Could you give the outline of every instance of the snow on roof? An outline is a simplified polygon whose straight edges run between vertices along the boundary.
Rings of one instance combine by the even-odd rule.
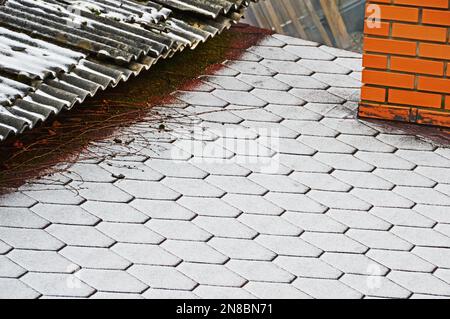
[[[159,60],[169,58],[186,48],[194,49],[198,45],[228,28],[242,17],[244,9],[250,1],[238,0],[159,0],[143,2],[127,0],[8,0],[0,6],[0,141],[30,128],[65,109],[69,109],[89,96],[93,96],[100,89],[105,89],[138,74],[143,70],[147,70]]]

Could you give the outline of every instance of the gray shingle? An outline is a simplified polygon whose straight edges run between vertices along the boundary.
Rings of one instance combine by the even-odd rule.
[[[61,224],[83,225],[90,226],[96,225],[100,220],[99,218],[95,216],[90,214],[79,206],[67,205],[38,204],[33,207],[32,210],[39,215],[52,223]]]
[[[116,185],[130,194],[138,198],[147,199],[173,200],[177,199],[181,195],[173,190],[163,185],[159,182],[148,182],[127,180],[123,180],[116,183]]]
[[[299,182],[305,185],[314,190],[332,191],[336,191],[347,192],[351,189],[351,186],[340,181],[329,174],[320,173],[302,172],[294,172],[288,177]]]
[[[358,274],[365,275],[370,274],[371,270],[376,268],[379,275],[386,275],[389,271],[389,269],[385,267],[385,265],[378,263],[374,260],[367,257],[371,250],[365,255],[360,254],[340,253],[331,253],[327,252],[320,257],[320,259],[329,264],[335,268],[345,273],[350,274]]]
[[[428,273],[407,272],[399,271],[392,271],[388,276],[388,278],[401,285],[411,291],[415,293],[424,293],[450,296],[450,287],[443,281]]]
[[[282,122],[282,126],[283,125],[301,134],[301,135],[323,137],[331,137],[333,138],[340,134],[336,131],[323,125],[319,122],[306,120],[286,120]],[[299,139],[300,142],[307,144],[312,148],[320,151],[319,146],[315,147],[318,144],[314,142],[314,140],[310,141],[307,139],[303,141]]]
[[[124,206],[119,203],[96,202],[92,201],[86,201],[81,207],[85,210],[98,217],[102,220],[112,222],[135,223],[142,223],[146,222],[150,217],[128,205]]]
[[[299,235],[304,231],[293,223],[286,221],[287,218],[281,218],[276,216],[258,215],[244,214],[239,217],[238,220],[245,224],[254,229],[261,234],[278,235],[295,236]],[[284,213],[283,216],[284,217],[288,213]]]
[[[50,236],[47,232],[43,230],[31,229],[26,229],[12,228],[0,227],[0,240],[4,241],[7,244],[15,248],[27,249],[44,250],[58,250],[65,245],[64,243],[54,237]]]
[[[230,258],[234,259],[271,261],[276,257],[275,253],[265,248],[256,242],[251,240],[242,239],[222,238],[213,238],[207,243],[211,246]]]
[[[300,63],[296,63],[291,61],[280,61],[264,59],[259,63],[263,65],[270,69],[279,73],[285,74],[298,75],[305,75],[310,76],[313,72],[307,68],[303,67]]]
[[[228,194],[223,197],[223,200],[233,206],[242,211],[246,213],[256,214],[271,215],[281,215],[284,211],[282,208],[276,205],[271,202],[260,196],[248,195]]]
[[[379,217],[394,225],[402,226],[421,227],[426,227],[430,228],[434,226],[436,222],[410,209],[388,208],[374,207],[370,212],[370,213]],[[416,205],[413,209],[417,209]]]
[[[298,140],[303,143],[323,153],[333,153],[348,154],[352,154],[357,150],[349,145],[343,143],[333,138],[327,137],[302,136],[301,136]]]
[[[20,192],[12,192],[14,193],[9,193],[0,195],[0,202],[2,207],[19,207],[28,208],[32,206],[37,203],[37,201],[30,197]]]
[[[450,168],[450,159],[445,158],[434,152],[420,151],[400,150],[395,153],[402,158],[416,164],[420,166],[431,167],[437,167]]]
[[[241,74],[236,78],[248,84],[253,88],[256,88],[269,90],[273,90],[288,91],[290,88],[290,86],[272,77],[267,76],[263,76],[251,75]],[[276,61],[272,61],[270,62],[274,62]],[[266,64],[266,66],[270,66]]]
[[[286,210],[297,211],[309,212],[316,213],[321,213],[326,212],[327,208],[318,202],[311,199],[307,196],[302,194],[296,194],[280,193],[270,192],[264,197],[267,199],[281,207]]]
[[[303,240],[298,237],[288,236],[261,235],[256,238],[257,242],[262,245],[269,249],[278,255],[289,256],[317,257],[322,254],[322,250],[310,244]]]
[[[143,293],[142,296],[147,299],[195,299],[199,298],[198,296],[193,293],[189,291],[179,290],[175,290],[169,289],[171,290],[163,289],[152,289],[150,288]]]
[[[401,250],[408,251],[413,248],[412,244],[396,236],[392,233],[388,231],[362,230],[355,229],[351,229],[345,234],[349,237],[371,248],[385,249],[396,250]]]
[[[125,224],[106,222],[102,222],[95,227],[102,232],[115,240],[119,242],[128,243],[154,244],[158,244],[165,240],[165,238],[149,229],[149,228],[141,224]]]
[[[302,46],[294,45],[296,46],[288,45],[284,48],[289,52],[291,52],[296,55],[302,58],[302,59],[321,60],[333,60],[335,57],[323,51],[317,50],[316,48],[308,46]]]
[[[111,250],[106,248],[86,247],[79,247],[67,246],[58,253],[70,260],[76,264],[84,268],[105,269],[114,269],[123,270],[129,267],[131,264],[130,262],[118,255]]]
[[[351,299],[362,298],[362,294],[353,289],[337,280],[328,279],[310,278],[299,278],[292,284],[296,287],[302,291],[315,298],[326,299]]]
[[[162,182],[163,184],[181,194],[186,196],[203,197],[222,197],[225,193],[225,192],[214,186],[208,183],[203,180],[190,179],[182,178],[174,178],[166,177]],[[175,199],[175,193],[173,196],[162,198],[154,198],[157,199]]]
[[[283,218],[307,231],[319,232],[340,233],[344,233],[348,228],[344,225],[331,218],[324,214],[305,213],[295,212],[285,212],[282,216]]]
[[[230,258],[220,253],[216,250],[211,247],[207,244],[202,242],[187,241],[173,240],[167,240],[160,246],[162,247],[176,256],[187,262],[201,263],[216,264],[225,264]]]
[[[361,211],[341,210],[337,210],[333,209],[328,211],[326,214],[331,217],[335,220],[351,228],[360,229],[383,230],[389,230],[392,226],[391,224],[373,215],[372,212],[375,208],[370,210],[370,213]]]
[[[432,247],[415,247],[411,252],[420,257],[436,266],[444,268],[450,268],[450,248]]]
[[[348,193],[336,192],[329,192],[313,190],[306,195],[309,197],[326,206],[330,208],[355,210],[368,211],[372,206],[372,205]]]
[[[445,195],[433,189],[429,188],[409,187],[399,186],[394,189],[395,192],[415,202],[420,204],[431,205],[450,206],[450,197]]]
[[[396,186],[388,181],[372,173],[366,172],[335,170],[332,174],[334,177],[354,187],[361,188],[373,189],[390,190]]]
[[[440,233],[433,229],[426,228],[408,227],[400,226],[396,226],[392,229],[392,233],[418,246],[435,247],[445,247],[450,248],[450,237],[443,235],[445,234]]]
[[[18,278],[25,273],[26,273],[26,270],[21,267],[10,259],[4,256],[0,256],[0,277],[9,278]],[[9,256],[11,255],[10,253]]]
[[[315,278],[336,279],[342,275],[341,271],[336,269],[317,258],[299,257],[294,257],[278,256],[274,262],[281,267],[285,269],[299,277]]]
[[[266,282],[283,283],[288,283],[292,282],[295,278],[295,276],[272,263],[273,262],[259,261],[230,260],[225,266],[230,269],[245,278],[250,281]]]
[[[186,208],[180,205],[176,202],[171,200],[143,200],[137,199],[129,204],[134,207],[148,216],[154,219],[163,219],[186,220],[191,220],[197,215],[193,211]],[[145,219],[148,220],[149,218]]]
[[[215,198],[210,198],[190,197],[184,196],[178,200],[177,203],[189,209],[199,215],[204,216],[227,217],[236,217],[242,214],[240,210],[226,203],[224,200]],[[195,217],[194,213],[191,213],[191,218]],[[162,216],[166,214],[165,212],[162,212]]]
[[[91,287],[82,282],[76,274],[65,274],[43,273],[31,273],[31,272],[24,275],[21,279],[27,285],[45,295],[64,297],[87,297],[93,294],[96,291]]]
[[[202,298],[221,299],[252,299],[257,298],[251,294],[243,289],[232,287],[216,287],[203,285],[199,285],[193,292]]]
[[[93,247],[109,247],[113,245],[116,241],[108,237],[93,227],[85,226],[65,225],[61,225],[53,224],[46,229],[48,233],[54,236],[68,245],[78,246]]]
[[[407,290],[398,285],[385,277],[374,275],[371,276],[367,275],[361,275],[345,274],[340,280],[340,281],[367,296],[377,297],[392,298],[407,298],[411,293]]]
[[[155,232],[169,239],[187,240],[200,241],[205,241],[209,240],[213,236],[211,234],[192,223],[186,221],[172,220],[161,220],[153,219],[146,223],[146,226]]]
[[[63,186],[53,185],[50,186],[42,184],[29,184],[22,187],[24,194],[32,198],[41,203],[56,204],[63,204],[67,205],[70,204],[77,205],[81,204],[85,200],[79,196],[75,190],[69,190]],[[29,202],[28,200],[22,197],[21,200],[24,200],[24,205],[26,205],[25,203]]]
[[[112,249],[115,252],[133,263],[138,264],[154,265],[169,266],[174,266],[178,265],[182,260],[171,254],[159,246],[155,245],[131,244],[117,243],[119,244],[114,245]]]
[[[266,282],[248,282],[243,288],[259,298],[266,299],[310,299],[310,297],[306,294],[297,289],[293,286],[289,284],[274,283]]]
[[[301,235],[302,239],[311,244],[325,251],[331,252],[365,253],[368,249],[367,247],[343,234],[322,233],[306,232]]]
[[[396,155],[391,153],[378,153],[372,152],[358,151],[355,155],[358,159],[362,160],[378,168],[392,169],[405,170],[412,170],[417,166],[409,161],[403,159]]]
[[[251,228],[245,225],[245,219],[243,224],[239,219],[229,218],[215,217],[203,216],[199,216],[193,220],[193,223],[203,229],[217,237],[231,238],[252,239],[258,235],[258,232]]]
[[[25,250],[15,249],[8,254],[9,258],[29,271],[39,272],[62,273],[72,273],[78,269],[80,267],[59,254],[61,253],[50,251],[43,251]]]
[[[356,188],[351,191],[351,194],[355,196],[376,207],[383,207],[406,208],[412,208],[415,204],[415,203],[395,193],[397,189],[396,187],[393,191],[380,190],[364,189]]]
[[[184,275],[173,267],[162,267],[158,266],[138,265],[134,265],[127,270],[127,271],[134,276],[152,288],[163,289],[186,290],[190,291],[194,289],[198,284],[192,280]]]
[[[387,267],[394,270],[410,271],[421,272],[432,272],[436,267],[422,259],[410,252],[397,251],[379,250],[371,249],[366,255],[371,258],[377,261]]]
[[[81,269],[77,274],[79,278],[91,286],[100,291],[111,292],[134,293],[141,293],[149,287],[143,283],[127,273],[128,272],[114,270]]]
[[[219,286],[230,287],[240,287],[247,281],[237,274],[228,269],[224,265],[203,264],[183,262],[177,268],[177,269],[196,282],[203,285]]]
[[[6,208],[1,207],[1,216],[0,225],[7,227],[32,228],[36,228],[40,229],[44,228],[49,225],[49,221],[46,220],[38,215],[35,214],[28,209],[24,208],[4,207]]]
[[[224,176],[209,176],[205,181],[223,190],[228,193],[252,195],[264,195],[267,191],[267,189],[244,177]]]
[[[0,298],[5,299],[32,299],[37,298],[41,295],[39,293],[28,286],[24,284],[24,283],[17,279],[7,278],[0,278]]]

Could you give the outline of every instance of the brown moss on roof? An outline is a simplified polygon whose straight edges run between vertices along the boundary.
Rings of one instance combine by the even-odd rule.
[[[170,103],[170,93],[182,88],[186,90],[199,84],[198,76],[210,73],[224,66],[221,63],[228,59],[236,58],[246,49],[256,44],[267,35],[267,31],[251,27],[239,25],[206,43],[194,51],[188,51],[171,59],[158,64],[148,72],[144,72],[139,77],[131,79],[112,90],[108,90],[96,96],[77,107],[77,112],[63,112],[54,120],[11,140],[5,145],[0,146],[0,188],[18,187],[25,180],[48,174],[52,167],[56,164],[73,161],[92,142],[101,140],[114,134],[117,129],[138,122],[152,114],[152,106]]]

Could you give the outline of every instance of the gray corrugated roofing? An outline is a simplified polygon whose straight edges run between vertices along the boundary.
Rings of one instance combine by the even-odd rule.
[[[244,7],[248,5],[249,1],[238,0],[158,0],[143,2],[128,0],[7,0],[4,4],[0,4],[0,142],[11,135],[18,134],[64,109],[69,109],[89,96],[93,96],[99,89],[104,89],[148,69],[160,59],[165,59],[187,47],[192,48],[221,32],[242,17]]]

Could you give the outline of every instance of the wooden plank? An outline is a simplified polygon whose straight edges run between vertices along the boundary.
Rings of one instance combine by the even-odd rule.
[[[266,28],[270,26],[270,23],[266,17],[261,7],[260,3],[258,4],[254,4],[252,8],[253,15],[256,21],[257,26],[261,27],[262,28]]]
[[[337,43],[340,47],[345,49],[351,47],[352,41],[345,24],[339,9],[337,5],[335,0],[320,0],[323,12],[326,17],[332,33]]]
[[[304,3],[311,17],[314,24],[319,31],[320,35],[321,35],[322,39],[326,45],[331,46],[334,44],[332,42],[319,17],[316,12],[312,2],[310,1],[312,0],[304,0]],[[329,1],[331,0],[326,0]]]
[[[285,32],[284,31],[282,27],[282,23],[277,14],[277,11],[275,10],[271,1],[262,1],[261,4],[264,8],[265,9],[264,11],[268,20],[269,20],[271,25],[275,30],[278,33],[282,34]]]
[[[299,36],[307,40],[308,36],[302,24],[300,23],[299,18],[296,13],[295,7],[294,6],[291,1],[292,0],[284,0],[279,3],[284,7],[284,8],[288,16],[297,32]]]

